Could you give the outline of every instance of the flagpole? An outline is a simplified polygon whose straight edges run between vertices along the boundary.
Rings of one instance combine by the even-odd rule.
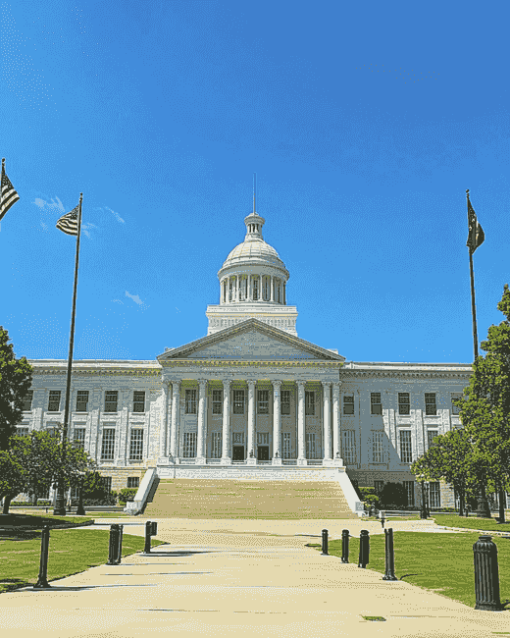
[[[476,360],[478,356],[478,348],[477,325],[476,314],[475,291],[474,278],[473,255],[473,246],[469,246],[470,275],[471,289],[472,322],[473,326],[474,357],[474,360]],[[466,190],[468,205],[468,228],[470,227],[469,208],[469,189]]]
[[[61,466],[62,472],[65,466],[68,429],[68,425],[70,409],[72,369],[72,362],[73,356],[76,306],[78,275],[80,242],[81,232],[82,206],[83,193],[81,193],[79,203],[77,236],[74,279],[72,310],[67,375],[65,406],[62,442],[62,464]],[[59,480],[55,505],[54,514],[64,516],[66,515],[65,490],[63,476],[61,475]]]

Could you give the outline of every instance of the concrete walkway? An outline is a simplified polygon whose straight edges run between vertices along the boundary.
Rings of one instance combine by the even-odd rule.
[[[0,632],[3,638],[34,636],[106,638],[173,635],[178,636],[284,638],[330,638],[341,636],[486,637],[493,632],[510,632],[510,613],[476,612],[461,604],[401,581],[383,582],[379,573],[342,564],[338,558],[321,556],[319,552],[303,546],[313,538],[296,536],[301,533],[320,534],[321,524],[317,521],[186,521],[181,518],[158,521],[158,539],[172,542],[156,549],[151,556],[135,555],[128,557],[118,566],[104,565],[53,583],[52,590],[24,590],[0,595]],[[327,521],[335,538],[345,526],[355,535],[363,528],[381,531],[380,523],[350,521]],[[143,519],[123,520],[125,533],[143,534]],[[421,531],[426,521],[408,521],[392,525],[396,529],[418,523]],[[363,616],[383,616],[386,622],[364,621]]]

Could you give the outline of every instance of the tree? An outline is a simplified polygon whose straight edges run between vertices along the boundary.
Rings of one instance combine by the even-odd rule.
[[[471,438],[480,458],[486,459],[487,471],[486,481],[489,487],[499,492],[500,512],[500,522],[504,521],[504,508],[505,492],[510,486],[510,291],[507,283],[497,308],[505,315],[505,319],[498,325],[493,325],[489,328],[487,340],[481,343],[481,349],[486,352],[486,356],[479,356],[473,364],[473,371],[468,388],[464,392],[464,398],[459,402],[461,422]]]
[[[22,400],[31,386],[32,376],[32,368],[25,357],[16,359],[13,349],[13,345],[9,343],[9,337],[7,331],[0,325],[0,450],[6,450],[11,436],[15,433],[16,427],[22,420]]]
[[[5,450],[0,450],[0,499],[4,499],[3,510],[3,514],[8,514],[11,500],[20,493],[24,491],[26,484],[26,471],[23,466],[22,460],[18,457]]]

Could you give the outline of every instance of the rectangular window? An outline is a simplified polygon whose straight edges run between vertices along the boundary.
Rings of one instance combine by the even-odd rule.
[[[244,414],[244,390],[234,390],[234,405],[233,414]]]
[[[197,433],[184,433],[184,458],[196,458],[196,449]]]
[[[222,413],[222,401],[223,397],[222,394],[223,394],[222,390],[213,390],[213,394],[212,411],[213,414],[221,415]]]
[[[49,392],[48,411],[51,412],[56,412],[60,411],[61,390],[52,390]]]
[[[134,391],[133,396],[133,412],[141,413],[145,413],[145,391]]]
[[[263,433],[259,432],[258,434],[257,432],[257,444],[260,445],[269,445],[269,433]]]
[[[371,393],[371,414],[374,415],[382,415],[381,393]]]
[[[404,486],[407,492],[408,506],[414,506],[415,504],[415,485],[414,481],[404,481]]]
[[[112,490],[112,477],[102,477],[102,482],[104,487],[107,492],[111,492]]]
[[[412,447],[411,430],[400,430],[400,454],[401,462],[406,463],[412,463]]]
[[[138,488],[139,486],[139,481],[140,481],[139,477],[128,477],[127,480],[127,487],[133,489]]]
[[[354,395],[344,395],[343,398],[343,414],[346,415],[354,415]]]
[[[257,414],[269,414],[269,394],[268,390],[257,390]]]
[[[105,391],[105,407],[104,411],[106,412],[113,413],[117,412],[118,404],[118,391]]]
[[[253,300],[256,301],[259,299],[259,281],[258,277],[254,277],[252,278],[253,290]]]
[[[27,427],[17,427],[16,431],[16,435],[19,436],[28,436],[29,434],[29,428]]]
[[[186,389],[185,410],[185,414],[197,414],[197,401],[196,396],[197,394],[196,389]]]
[[[22,410],[25,411],[30,411],[32,410],[33,390],[28,390],[26,394],[24,396],[22,400]]]
[[[384,461],[383,438],[384,432],[372,432],[372,463],[383,463]]]
[[[291,434],[289,433],[282,433],[282,451],[283,459],[290,459],[291,457]]]
[[[291,415],[291,392],[288,390],[281,390],[281,415]]]
[[[129,459],[132,461],[141,461],[143,458],[143,429],[131,429],[130,448]]]
[[[103,429],[102,445],[101,452],[101,461],[114,461],[115,441],[115,429],[111,428]]]
[[[374,483],[374,490],[376,495],[380,495],[381,494],[384,487],[384,481],[380,480],[375,480]]]
[[[236,445],[244,445],[244,433],[242,432],[234,432],[233,435],[233,444]]]
[[[319,458],[317,446],[317,438],[315,433],[306,433],[306,459],[315,459]]]
[[[441,508],[440,482],[430,482],[429,487],[429,496],[430,500],[429,504],[430,508]]]
[[[355,432],[354,430],[346,430],[342,432],[343,441],[342,442],[342,449],[343,459],[344,463],[349,464],[354,464],[357,462],[356,457]]]
[[[315,415],[315,392],[313,391],[305,391],[305,415]]]
[[[76,412],[87,412],[88,410],[89,391],[77,391],[76,404]]]
[[[427,449],[430,449],[434,444],[433,439],[438,436],[438,430],[428,430],[427,433]]]
[[[410,394],[406,392],[402,393],[398,393],[398,415],[410,415]]]
[[[426,415],[437,415],[436,398],[436,394],[434,393],[425,393],[425,401]]]
[[[464,396],[460,393],[452,393],[451,395],[452,407],[452,415],[459,415],[460,413],[461,408],[459,406],[455,405],[455,401],[461,400]]]
[[[213,432],[212,434],[211,457],[216,459],[221,458],[222,454],[222,432]]]
[[[73,446],[79,449],[84,450],[85,444],[85,428],[74,428],[73,435]]]

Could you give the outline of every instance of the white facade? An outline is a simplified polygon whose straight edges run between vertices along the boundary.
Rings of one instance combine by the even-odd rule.
[[[286,287],[289,274],[275,250],[263,241],[261,231],[264,220],[255,213],[246,218],[246,240],[231,252],[219,273],[221,303],[207,307],[208,336],[178,348],[164,351],[155,361],[74,361],[69,432],[96,461],[103,474],[112,477],[112,489],[135,485],[148,467],[156,467],[162,476],[188,476],[192,469],[197,476],[209,467],[250,466],[250,470],[266,477],[269,466],[322,467],[345,469],[349,477],[364,485],[381,485],[380,481],[413,481],[409,464],[428,448],[432,436],[442,434],[459,424],[452,401],[468,383],[471,366],[466,364],[413,364],[348,362],[335,351],[325,349],[296,337],[296,306],[287,306]],[[22,427],[39,430],[63,421],[67,362],[52,360],[30,360],[34,370],[32,402],[26,406]]]

